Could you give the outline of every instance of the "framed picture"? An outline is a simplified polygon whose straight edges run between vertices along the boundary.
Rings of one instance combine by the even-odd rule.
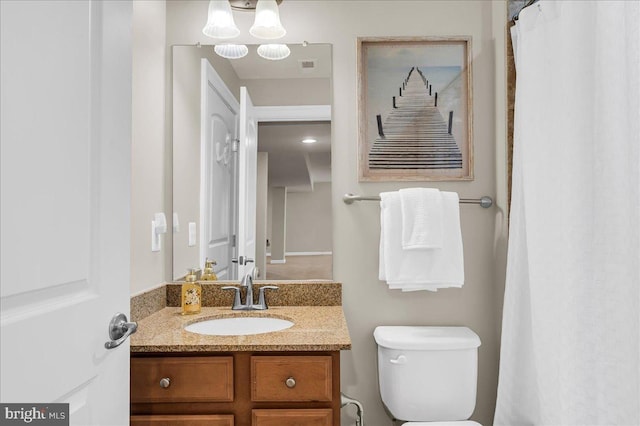
[[[394,37],[364,37],[357,40],[358,70],[359,134],[359,181],[450,181],[473,180],[472,98],[471,37],[422,37],[418,38]]]

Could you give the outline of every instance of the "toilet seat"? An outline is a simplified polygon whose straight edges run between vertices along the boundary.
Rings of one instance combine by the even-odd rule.
[[[464,421],[447,421],[425,422],[408,422],[403,424],[403,426],[483,426],[478,423],[474,421],[466,420]]]

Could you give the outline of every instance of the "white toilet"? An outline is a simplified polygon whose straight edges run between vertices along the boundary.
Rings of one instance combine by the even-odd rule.
[[[476,401],[477,375],[477,349],[481,343],[477,334],[465,327],[395,326],[378,326],[373,333],[378,347],[378,376],[381,398],[386,408],[394,419],[405,421],[404,426],[481,426],[476,422],[467,420],[473,413]]]

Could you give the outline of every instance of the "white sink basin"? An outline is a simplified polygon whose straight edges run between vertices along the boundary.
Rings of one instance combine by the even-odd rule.
[[[185,327],[185,330],[191,332],[199,334],[210,335],[228,336],[235,335],[246,335],[259,334],[283,330],[293,326],[293,322],[284,319],[265,317],[234,317],[232,318],[219,318],[193,323]]]

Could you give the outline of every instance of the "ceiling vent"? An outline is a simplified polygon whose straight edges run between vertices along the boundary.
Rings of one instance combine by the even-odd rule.
[[[309,73],[314,72],[317,66],[317,59],[300,59],[302,60],[298,60],[299,66],[302,72],[305,73]]]

